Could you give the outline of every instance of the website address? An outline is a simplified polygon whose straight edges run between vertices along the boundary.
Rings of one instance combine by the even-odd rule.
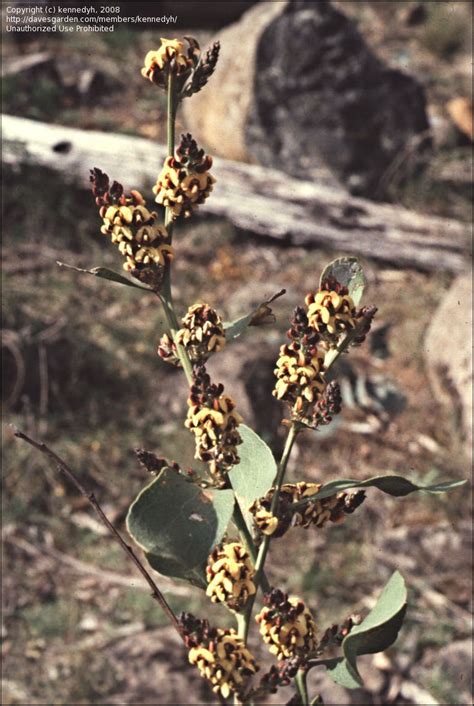
[[[27,16],[9,16],[7,19],[7,26],[16,25],[25,29],[27,25],[36,26],[42,25],[46,27],[63,23],[74,24],[88,23],[89,24],[98,24],[105,23],[112,24],[119,23],[139,24],[143,23],[166,24],[176,24],[179,16],[164,16],[160,17],[152,16],[139,16],[139,15],[128,17],[99,15],[101,16],[60,16],[45,16],[29,15]],[[49,31],[45,28],[43,31]]]

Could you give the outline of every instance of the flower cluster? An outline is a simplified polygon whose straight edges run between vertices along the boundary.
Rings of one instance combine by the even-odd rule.
[[[210,684],[213,692],[227,699],[233,692],[241,696],[249,679],[260,668],[255,659],[235,630],[229,629],[211,628],[207,620],[200,620],[188,613],[183,613],[180,619],[184,641],[189,650],[189,662],[198,667],[200,673]]]
[[[241,543],[233,542],[214,549],[209,558],[206,573],[208,584],[206,593],[214,604],[220,602],[226,604],[231,610],[238,611],[242,609],[250,596],[255,595],[256,589],[253,579],[255,572],[250,556]]]
[[[167,82],[170,71],[182,81],[186,79],[199,62],[200,52],[199,46],[196,40],[186,37],[187,47],[179,39],[169,39],[161,38],[161,44],[159,49],[149,51],[146,56],[144,62],[144,66],[141,71],[142,76],[162,88],[167,88]]]
[[[327,498],[311,500],[296,509],[294,506],[316,494],[322,488],[321,484],[304,482],[305,481],[292,484],[284,484],[280,492],[277,516],[273,515],[270,509],[274,493],[273,488],[262,498],[254,502],[250,508],[253,515],[255,527],[263,534],[279,537],[283,536],[291,526],[299,526],[305,529],[314,526],[321,528],[329,521],[335,523],[343,521],[346,514],[351,514],[363,501],[365,497],[365,491],[356,491],[352,493],[341,492]]]
[[[306,307],[296,307],[287,336],[291,342],[281,346],[275,372],[277,380],[273,393],[279,399],[286,401],[290,407],[293,420],[312,428],[316,428],[331,421],[333,416],[340,412],[341,400],[339,389],[335,382],[327,386],[324,376],[326,355],[329,350],[337,348],[345,334],[352,332],[351,345],[358,345],[363,342],[376,312],[376,307],[365,307],[357,311],[346,287],[331,276],[324,281],[317,292],[310,292],[305,299]]]
[[[218,41],[213,43],[202,57],[199,44],[194,37],[184,37],[187,46],[180,39],[169,39],[161,38],[161,44],[159,48],[148,52],[144,61],[144,66],[141,71],[142,76],[163,89],[167,89],[169,76],[173,75],[175,92],[177,98],[188,97],[200,91],[207,83],[216,68],[220,50],[220,45]]]
[[[324,352],[316,347],[308,350],[299,342],[293,340],[291,343],[282,345],[280,349],[280,354],[276,364],[275,373],[277,380],[273,393],[278,399],[287,401],[292,407],[292,412],[296,415],[303,414],[310,404],[315,402],[325,387],[325,383],[323,375],[324,369]]]
[[[231,397],[223,394],[224,388],[222,384],[216,385],[211,383],[210,378],[203,366],[194,368],[194,380],[190,390],[190,396],[188,400],[189,407],[185,426],[194,433],[196,444],[196,452],[195,457],[209,464],[210,471],[220,485],[225,484],[227,472],[239,462],[237,447],[242,441],[237,428],[242,421],[241,417],[235,409],[235,403]]]
[[[184,346],[192,364],[203,365],[212,353],[221,351],[225,344],[225,331],[221,320],[217,312],[205,303],[192,305],[181,322],[181,327],[176,336],[176,342]],[[178,367],[180,363],[176,350],[176,345],[168,334],[163,334],[158,349],[158,353],[162,359]]]
[[[115,181],[110,185],[109,177],[99,169],[95,168],[91,172],[92,191],[100,208],[99,213],[103,221],[101,232],[106,235],[110,235],[112,241],[126,259],[123,267],[139,280],[155,289],[159,289],[163,278],[165,265],[173,259],[173,249],[169,243],[166,229],[156,223],[157,215],[155,211],[149,211],[140,192],[133,190],[128,195],[124,193],[123,186]]]
[[[264,596],[264,606],[256,618],[263,640],[269,647],[269,651],[280,659],[286,659],[301,656],[305,656],[317,648],[317,629],[313,616],[302,600],[295,596],[289,596],[278,589],[274,589]]]
[[[183,136],[174,156],[167,157],[162,170],[153,189],[156,196],[155,201],[160,204],[170,209],[173,220],[180,216],[189,217],[206,199],[212,191],[215,180],[209,171],[212,165],[212,158],[199,149],[196,142],[189,133]]]
[[[356,323],[355,319],[356,313],[355,307],[352,299],[349,295],[347,288],[340,285],[335,281],[325,281],[317,293],[311,292],[305,298],[309,326],[318,333],[327,348],[332,348],[336,347],[342,334],[355,327]]]

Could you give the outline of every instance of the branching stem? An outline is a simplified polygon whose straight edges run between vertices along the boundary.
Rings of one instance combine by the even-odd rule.
[[[257,590],[253,597],[249,599],[246,610],[244,614],[245,619],[239,627],[239,634],[245,641],[247,640],[253,608],[258,590],[262,584],[264,566],[271,540],[271,535],[265,535],[259,548],[255,565],[255,575],[254,580]],[[299,430],[296,424],[292,423],[290,427],[289,431],[277,472],[270,511],[272,515],[276,514],[278,505],[280,492],[282,486],[291,452]]]
[[[257,551],[250,531],[248,527],[238,501],[236,500],[233,516],[233,521],[239,532],[241,538],[251,558],[254,565],[256,565],[257,557]],[[262,589],[266,592],[270,589],[270,585],[265,573],[262,573],[261,581]]]
[[[176,347],[176,351],[187,380],[189,387],[193,381],[192,363],[185,347],[176,341],[176,334],[180,327],[174,307],[171,285],[171,264],[167,262],[161,291],[157,294],[162,304],[172,339]],[[175,144],[175,129],[177,105],[178,101],[175,94],[175,79],[173,71],[169,71],[168,79],[167,100],[167,150],[169,156],[173,156]],[[233,520],[254,564],[256,560],[256,549],[251,535],[236,499]],[[167,207],[165,213],[165,223],[171,244],[173,232],[173,220],[171,208]],[[263,574],[262,584],[265,590],[270,586],[266,578]]]
[[[149,585],[152,591],[152,596],[159,604],[182,639],[183,638],[181,627],[176,616],[155,582],[142,563],[129,545],[125,541],[122,536],[109,520],[103,511],[93,492],[87,489],[67,463],[43,442],[37,442],[21,431],[13,427],[14,435],[38,450],[49,458],[52,463],[62,472],[63,472],[81,494],[87,499],[94,509],[99,518],[122,549],[133,562]]]

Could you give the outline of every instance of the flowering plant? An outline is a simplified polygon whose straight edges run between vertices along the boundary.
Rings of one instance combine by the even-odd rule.
[[[305,680],[310,669],[323,665],[335,681],[350,689],[361,685],[357,656],[384,650],[395,641],[406,611],[406,587],[401,575],[395,571],[370,614],[363,621],[353,616],[324,630],[305,600],[273,586],[266,562],[272,542],[299,528],[318,531],[330,523],[342,522],[362,505],[367,486],[397,497],[419,490],[436,493],[456,487],[460,481],[421,487],[400,476],[383,475],[365,480],[335,479],[325,484],[300,479],[285,483],[289,458],[298,436],[329,424],[342,408],[338,382],[329,380],[328,373],[342,355],[363,344],[377,310],[375,306],[360,306],[365,283],[361,265],[355,258],[338,258],[324,269],[319,284],[295,310],[276,362],[274,395],[287,408],[287,439],[279,462],[261,438],[245,425],[237,404],[206,371],[207,361],[252,326],[269,320],[273,298],[233,323],[226,323],[208,303],[197,302],[179,319],[173,302],[171,276],[174,253],[174,225],[189,217],[211,196],[215,181],[211,173],[212,160],[188,133],[175,145],[175,115],[180,102],[203,88],[215,69],[220,51],[216,42],[203,56],[195,39],[188,37],[183,41],[162,39],[158,50],[147,53],[142,75],[168,94],[168,155],[153,188],[157,210],[153,210],[138,190],[128,191],[97,168],[91,169],[91,184],[102,221],[101,231],[124,256],[123,268],[133,279],[98,267],[92,273],[145,291],[158,297],[167,319],[167,331],[159,342],[158,353],[162,360],[182,369],[188,385],[188,410],[184,425],[194,437],[196,469],[185,469],[144,449],[137,452],[138,460],[154,477],[133,502],[128,512],[127,529],[154,571],[204,590],[211,602],[224,605],[235,618],[235,628],[211,626],[208,621],[187,613],[176,617],[149,570],[106,517],[93,494],[87,491],[69,466],[50,449],[19,431],[15,434],[48,455],[91,502],[98,515],[144,576],[188,651],[189,660],[218,696],[248,705],[294,682],[296,693],[292,703],[323,703],[319,696],[310,701]],[[261,640],[276,661],[257,678],[261,666],[252,646],[250,628],[258,626]]]

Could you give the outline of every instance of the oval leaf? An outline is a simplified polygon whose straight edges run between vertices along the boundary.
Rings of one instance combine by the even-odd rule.
[[[265,495],[272,486],[277,472],[277,464],[269,447],[254,431],[245,425],[240,425],[239,429],[243,442],[239,447],[240,462],[230,471],[229,476],[232,486],[237,497],[246,509],[257,499]]]
[[[213,547],[222,539],[231,518],[234,506],[234,495],[232,490],[204,490],[169,468],[165,468],[157,479],[142,490],[130,507],[127,517],[127,527],[128,531],[137,544],[144,549],[152,566],[165,575],[183,579],[197,583]]]
[[[328,264],[323,271],[320,278],[320,287],[327,278],[332,276],[342,285],[347,287],[356,307],[360,302],[362,297],[366,282],[362,267],[358,259],[354,257],[341,257]]]
[[[374,608],[360,625],[354,627],[344,640],[342,646],[344,657],[333,660],[327,660],[326,665],[331,678],[336,682],[347,688],[357,688],[362,686],[362,680],[357,668],[357,657],[366,654],[371,654],[383,651],[392,645],[396,640],[406,612],[407,602],[407,592],[405,582],[401,574],[397,570],[391,577],[382,592]]]
[[[395,475],[383,475],[370,478],[366,480],[340,479],[331,481],[324,485],[319,492],[292,506],[295,509],[315,500],[329,497],[341,491],[354,488],[376,487],[386,493],[390,495],[398,497],[405,496],[416,491],[422,491],[432,493],[437,493],[446,492],[466,484],[466,480],[461,480],[442,482],[426,486],[418,485],[407,479],[401,476]]]

